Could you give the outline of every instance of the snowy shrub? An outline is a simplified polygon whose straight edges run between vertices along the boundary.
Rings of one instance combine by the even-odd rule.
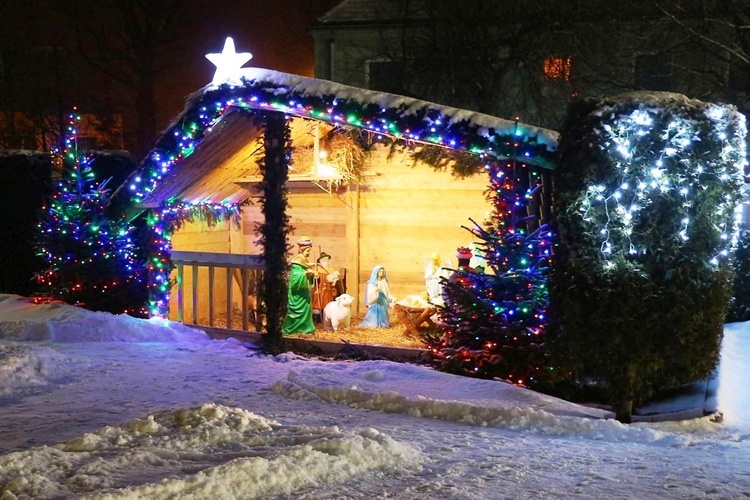
[[[50,193],[52,166],[50,156],[44,153],[18,150],[14,151],[0,151],[0,211],[3,215],[0,220],[0,292],[11,293],[30,296],[39,290],[33,278],[44,266],[44,261],[35,255],[33,242],[35,241],[37,214]]]
[[[735,208],[739,200],[745,161],[745,121],[733,107],[709,104],[666,93],[630,93],[605,101],[584,100],[572,108],[561,144],[561,160],[555,175],[555,226],[558,239],[550,284],[552,349],[556,360],[577,378],[594,377],[606,386],[619,419],[629,421],[632,407],[662,389],[707,377],[717,364],[723,325],[730,303],[732,275],[730,255],[736,236]]]

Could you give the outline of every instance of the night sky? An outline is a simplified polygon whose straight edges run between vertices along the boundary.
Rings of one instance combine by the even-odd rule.
[[[180,18],[172,40],[159,49],[159,69],[164,70],[155,81],[157,104],[156,116],[158,129],[163,130],[175,116],[182,111],[186,97],[209,83],[213,77],[214,65],[204,57],[206,53],[221,52],[226,36],[233,36],[238,52],[252,52],[253,58],[245,65],[261,67],[313,77],[314,59],[313,40],[308,32],[314,21],[341,0],[225,0],[214,2],[194,0],[179,0]],[[0,84],[3,77],[14,78],[21,74],[13,66],[19,57],[32,63],[39,59],[34,73],[27,71],[26,78],[41,88],[44,79],[53,79],[52,69],[48,70],[50,47],[72,47],[78,43],[68,20],[53,8],[56,2],[60,5],[87,5],[86,1],[78,1],[74,4],[53,0],[0,0]],[[89,70],[84,70],[76,83],[67,78],[59,87],[65,107],[74,104],[85,110],[87,96],[109,92],[117,99],[123,94],[112,90],[117,84]],[[29,102],[22,104],[6,92],[7,98],[3,108],[30,106]],[[49,96],[49,90],[44,89],[38,92],[41,98],[34,98],[32,92],[27,92],[32,106]],[[91,10],[93,22],[99,20],[98,3],[93,1]],[[131,0],[166,3],[173,0]],[[125,109],[133,104],[124,100]]]
[[[205,58],[206,53],[221,52],[226,36],[234,37],[237,52],[250,52],[254,56],[245,66],[261,67],[304,76],[314,76],[314,59],[313,40],[308,31],[315,20],[340,0],[317,1],[303,0],[234,0],[204,4],[205,11],[196,13],[196,18],[200,20],[196,30],[189,33],[182,43],[185,51],[176,54],[176,71],[159,88],[159,98],[162,103],[159,122],[166,126],[168,121],[182,110],[184,98],[210,82],[215,69],[212,63]]]
[[[195,16],[204,16],[197,29],[185,42],[185,51],[180,58],[180,70],[166,90],[168,94],[177,94],[179,99],[209,83],[213,75],[214,67],[204,56],[210,52],[221,52],[226,36],[233,36],[237,52],[251,52],[254,56],[245,66],[262,67],[305,76],[313,76],[314,60],[313,40],[308,31],[310,25],[332,5],[336,4],[337,0],[313,2],[306,0],[240,0],[216,2],[216,9],[206,3],[206,11]]]

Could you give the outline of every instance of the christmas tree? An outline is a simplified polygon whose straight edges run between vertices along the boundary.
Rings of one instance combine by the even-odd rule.
[[[77,114],[70,114],[68,131],[62,156],[62,178],[53,192],[49,205],[38,224],[39,232],[37,252],[49,266],[36,276],[48,298],[94,310],[143,316],[145,312],[141,268],[136,261],[134,245],[130,237],[130,227],[123,219],[111,220],[104,214],[110,192],[106,189],[107,182],[98,183],[90,164],[91,158],[78,152],[76,122],[81,119]]]
[[[493,211],[483,227],[474,222],[474,228],[467,228],[481,241],[476,245],[484,255],[488,269],[484,274],[466,266],[459,266],[449,280],[443,280],[442,339],[431,346],[435,362],[441,370],[486,378],[497,378],[521,385],[534,386],[549,381],[552,370],[548,366],[544,340],[546,307],[548,298],[546,277],[551,255],[551,233],[546,225],[536,225],[536,217],[528,214],[529,201],[535,198],[541,185],[538,174],[532,173],[531,182],[525,181],[528,176],[526,167],[510,162],[505,164],[495,163],[487,166],[491,180],[488,196],[493,205]]]

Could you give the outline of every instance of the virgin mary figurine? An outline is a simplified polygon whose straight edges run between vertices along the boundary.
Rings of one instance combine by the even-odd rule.
[[[368,309],[364,319],[358,326],[363,327],[378,328],[376,327],[389,328],[390,326],[389,312],[388,309],[390,304],[394,302],[394,298],[391,296],[384,266],[378,265],[373,270],[371,276],[366,285],[364,302]]]

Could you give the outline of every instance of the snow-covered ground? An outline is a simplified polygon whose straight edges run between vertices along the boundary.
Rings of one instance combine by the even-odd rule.
[[[287,498],[513,498],[546,497],[609,498],[742,498],[750,496],[750,323],[727,325],[719,377],[718,403],[726,418],[720,425],[703,418],[686,421],[623,425],[606,417],[610,414],[501,383],[453,376],[418,366],[383,361],[335,362],[306,359],[290,354],[268,358],[236,340],[216,340],[182,325],[95,313],[58,304],[33,305],[18,296],[0,295],[0,498],[249,498],[257,496]]]

